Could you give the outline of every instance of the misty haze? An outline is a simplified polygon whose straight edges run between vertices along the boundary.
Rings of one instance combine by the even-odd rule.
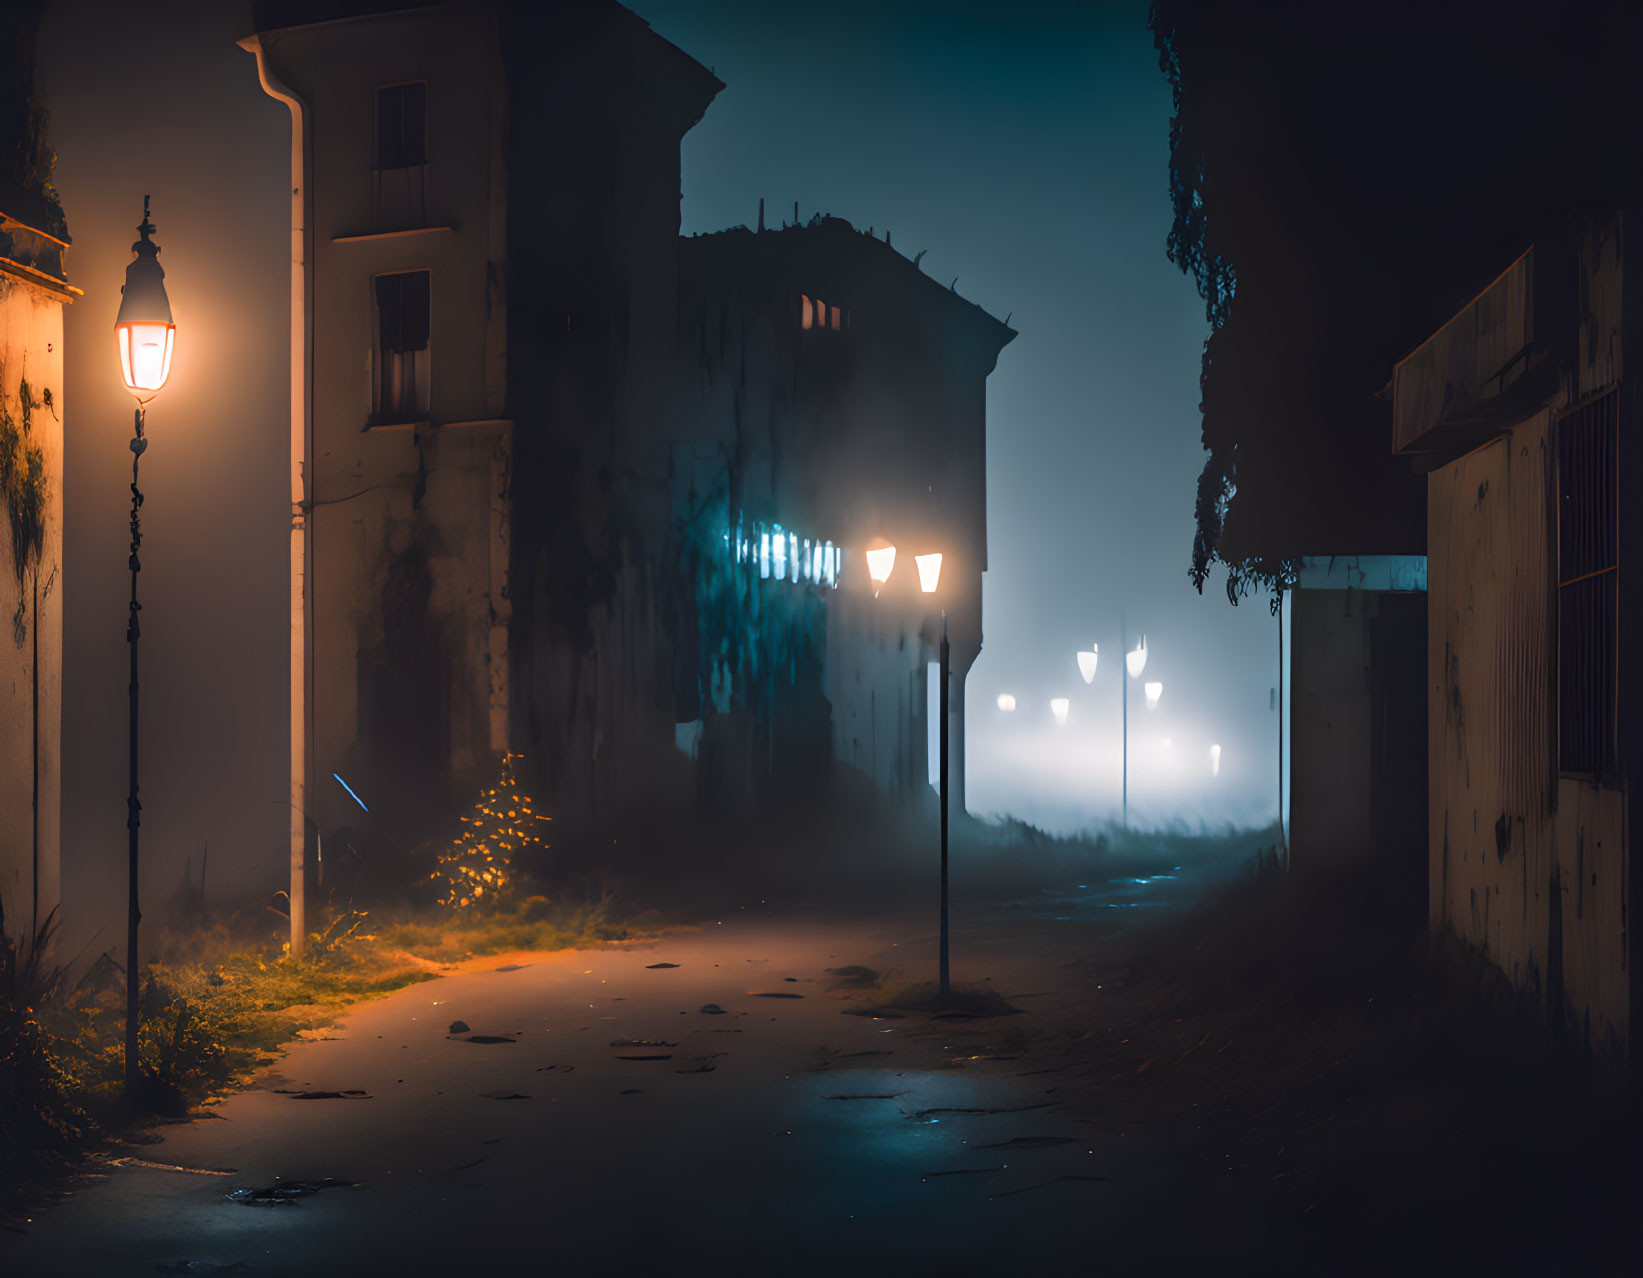
[[[1641,601],[1625,227],[1643,160],[1634,104],[1643,18],[1618,3],[1299,6],[1274,0],[846,0],[819,6],[760,0],[17,0],[0,51],[0,564],[0,1257],[8,1274],[443,1274],[484,1267],[733,1274],[1629,1273],[1643,1258],[1636,1217],[1643,1012],[1628,961],[1643,704],[1623,665]]]

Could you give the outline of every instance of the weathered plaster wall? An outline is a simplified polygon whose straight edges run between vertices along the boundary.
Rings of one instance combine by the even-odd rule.
[[[1480,950],[1557,1017],[1571,1020],[1597,1046],[1620,1052],[1627,1026],[1625,802],[1622,792],[1556,774],[1555,526],[1549,502],[1553,479],[1552,414],[1544,411],[1506,436],[1432,474],[1429,485],[1431,860],[1430,922]]]
[[[369,802],[380,825],[406,837],[427,837],[426,821],[460,803],[490,774],[508,739],[508,565],[512,431],[506,412],[506,183],[502,84],[495,15],[486,7],[443,6],[266,35],[271,67],[305,101],[310,171],[306,219],[311,235],[313,421],[310,452],[311,816],[322,831],[361,823],[362,813],[330,776],[337,771]],[[384,426],[373,421],[374,279],[378,274],[426,269],[431,273],[428,421]],[[376,87],[418,80],[427,82],[426,215],[410,234],[382,234],[372,215]]]
[[[23,447],[38,447],[43,461],[46,498],[42,554],[29,564],[20,583],[14,569],[11,520],[0,516],[0,891],[10,935],[19,936],[35,915],[35,840],[38,833],[38,918],[42,918],[60,901],[60,737],[62,672],[63,386],[63,302],[35,287],[0,275],[0,401],[14,426],[22,430],[24,382],[31,402]],[[33,804],[35,759],[39,764],[38,811]],[[0,515],[10,512],[0,498]],[[34,714],[38,686],[38,723]]]

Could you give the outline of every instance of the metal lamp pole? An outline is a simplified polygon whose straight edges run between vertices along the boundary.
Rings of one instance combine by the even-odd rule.
[[[1127,776],[1128,754],[1127,716],[1127,690],[1129,679],[1127,668],[1128,657],[1127,638],[1127,624],[1121,619],[1121,647],[1126,667],[1120,674],[1122,691],[1122,827],[1127,830]]]
[[[132,578],[126,636],[130,655],[129,704],[129,762],[128,827],[129,849],[127,980],[127,1013],[124,1079],[128,1094],[138,1086],[138,1030],[139,1008],[138,929],[140,918],[138,889],[140,806],[139,795],[139,613],[141,609],[137,593],[141,541],[140,511],[144,498],[138,486],[138,462],[148,443],[144,435],[145,415],[141,403],[134,413],[134,435],[130,443],[132,462],[129,569]]]
[[[129,687],[128,898],[127,991],[124,1080],[128,1096],[136,1091],[140,1081],[138,1033],[139,1019],[139,834],[141,805],[139,799],[139,675],[140,604],[137,591],[141,543],[140,512],[144,498],[138,486],[139,461],[148,444],[144,432],[147,401],[163,387],[169,374],[175,329],[158,259],[159,247],[150,239],[156,228],[149,221],[149,198],[145,195],[144,214],[122,290],[122,300],[115,328],[125,387],[136,399],[133,436],[129,443],[132,459],[129,565],[131,584],[126,633],[130,664]]]

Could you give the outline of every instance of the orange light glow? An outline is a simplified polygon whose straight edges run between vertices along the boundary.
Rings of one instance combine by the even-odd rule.
[[[808,331],[813,325],[812,307],[811,300],[807,295],[801,294],[801,328]]]
[[[129,322],[119,324],[116,329],[123,378],[126,388],[134,394],[152,395],[163,387],[168,377],[173,353],[175,325],[170,323]]]

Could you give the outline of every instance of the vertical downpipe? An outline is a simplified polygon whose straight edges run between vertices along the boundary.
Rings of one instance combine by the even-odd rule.
[[[289,802],[290,884],[290,953],[294,959],[303,954],[306,932],[305,903],[306,781],[310,755],[311,724],[308,667],[311,622],[308,595],[310,548],[305,516],[309,506],[306,479],[311,423],[309,376],[311,326],[308,313],[306,200],[307,114],[305,103],[271,73],[262,36],[252,35],[238,43],[256,58],[260,83],[265,93],[289,107],[292,124],[291,144],[290,491],[290,798]]]

